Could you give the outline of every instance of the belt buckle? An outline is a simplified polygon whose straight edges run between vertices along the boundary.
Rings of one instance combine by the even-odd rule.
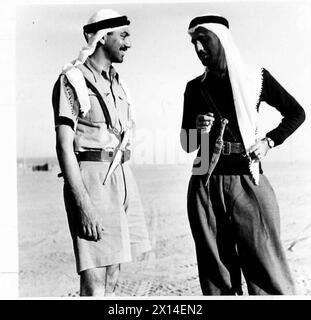
[[[231,143],[226,141],[225,141],[223,145],[222,152],[223,155],[230,155],[231,153]]]
[[[112,160],[114,155],[114,151],[112,150],[103,150],[105,149],[101,150],[101,161],[110,161]]]

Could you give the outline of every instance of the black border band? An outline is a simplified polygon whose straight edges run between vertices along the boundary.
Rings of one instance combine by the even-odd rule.
[[[228,28],[229,30],[229,23],[227,19],[223,17],[219,16],[210,15],[208,16],[203,16],[194,18],[190,23],[188,29],[191,29],[196,26],[201,24],[208,23],[217,23],[222,24]]]
[[[83,27],[84,32],[87,33],[94,33],[98,31],[99,30],[110,28],[113,28],[122,26],[126,26],[130,24],[130,22],[127,16],[120,16],[122,17],[117,17],[99,21],[94,23],[88,24]]]

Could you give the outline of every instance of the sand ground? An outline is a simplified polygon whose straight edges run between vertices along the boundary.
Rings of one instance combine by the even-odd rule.
[[[186,207],[186,198],[187,186],[190,175],[190,165],[183,165],[147,166],[132,166],[141,192],[153,248],[149,254],[135,262],[124,264],[117,290],[117,296],[201,296],[198,279],[194,246],[187,218]],[[48,172],[19,172],[18,179],[19,243],[20,295],[24,297],[61,297],[76,296],[79,288],[79,279],[75,272],[75,262],[62,197],[62,179],[55,177],[59,171],[55,168]],[[282,238],[290,265],[296,282],[298,294],[303,296],[311,295],[311,188],[311,164],[298,164],[266,163],[264,167],[265,172],[274,188],[280,204],[281,216]]]

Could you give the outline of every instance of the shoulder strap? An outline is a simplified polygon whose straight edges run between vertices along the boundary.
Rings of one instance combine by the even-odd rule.
[[[85,79],[87,87],[93,91],[96,95],[100,104],[106,120],[108,125],[108,128],[113,129],[113,127],[110,115],[107,107],[101,95],[95,86],[86,78]]]

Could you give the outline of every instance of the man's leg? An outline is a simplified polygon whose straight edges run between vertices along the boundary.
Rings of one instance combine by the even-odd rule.
[[[237,182],[236,186],[240,191],[238,198],[236,198],[233,208],[233,218],[237,228],[238,238],[238,253],[241,260],[243,273],[245,277],[250,295],[289,295],[294,294],[294,286],[280,237],[280,230],[279,209],[274,192],[269,182],[265,176],[261,174],[259,186],[255,186],[248,176],[241,176],[241,183]]]
[[[106,275],[106,285],[105,287],[106,291],[105,295],[108,296],[114,296],[117,283],[120,271],[120,264],[117,264],[113,265],[107,266]]]
[[[232,226],[226,207],[223,191],[223,180],[222,176],[216,177],[212,176],[209,184],[209,188],[205,187],[202,178],[198,176],[192,176],[189,184],[188,195],[188,216],[193,237],[195,242],[200,283],[203,295],[229,295],[242,294],[241,285],[241,275],[235,245],[235,236],[232,231]]]
[[[117,265],[112,265],[104,267],[94,268],[85,270],[80,273],[80,296],[110,296],[114,293],[116,286],[119,274],[120,268],[120,264],[115,264]]]

